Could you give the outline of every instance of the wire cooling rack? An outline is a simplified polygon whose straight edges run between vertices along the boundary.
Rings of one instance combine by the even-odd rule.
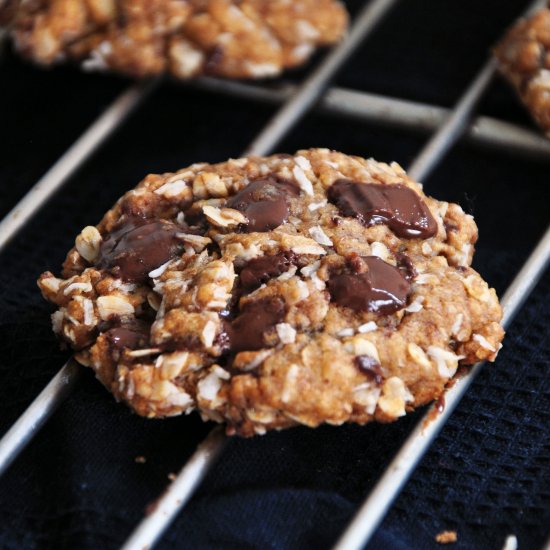
[[[330,52],[301,83],[271,86],[204,78],[189,84],[210,93],[227,94],[254,101],[281,104],[275,115],[262,129],[243,154],[269,154],[309,110],[314,108],[331,114],[431,132],[432,136],[407,171],[413,178],[423,182],[462,136],[474,145],[501,149],[510,153],[550,160],[550,142],[531,131],[497,119],[474,116],[475,109],[495,74],[496,66],[493,60],[488,61],[463,93],[457,104],[451,109],[342,88],[329,88],[330,81],[360,44],[399,0],[371,0],[356,16],[347,38]],[[429,422],[419,422],[364,502],[336,545],[337,550],[359,549],[366,544],[418,463],[482,367],[479,363],[446,392],[446,409],[435,416],[434,405],[426,413]],[[0,250],[31,220],[41,206],[132,113],[161,82],[156,80],[131,86],[119,96],[65,153],[0,223]],[[139,550],[152,547],[187,501],[223,451],[226,438],[219,426],[208,435],[159,499],[154,510],[141,521],[124,545],[124,550]],[[70,359],[0,441],[0,475],[4,472],[72,390],[81,370]],[[508,327],[543,272],[550,258],[550,227],[535,248],[503,296],[504,326]],[[539,0],[528,8],[529,13],[545,4]]]

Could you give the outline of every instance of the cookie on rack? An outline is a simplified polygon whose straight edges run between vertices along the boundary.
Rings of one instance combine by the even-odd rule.
[[[550,138],[550,6],[537,12],[529,17],[522,19],[511,28],[495,49],[495,53],[500,71],[513,86],[534,119],[539,125],[545,134]]]
[[[165,417],[198,410],[203,418],[226,423],[228,433],[248,436],[300,424],[314,427],[324,423],[391,421],[439,397],[460,366],[495,358],[503,336],[500,305],[494,290],[470,266],[478,233],[473,218],[456,205],[431,198],[395,163],[385,164],[324,149],[311,149],[292,154],[234,159],[218,164],[194,164],[175,173],[149,176],[120,199],[97,226],[85,226],[65,260],[61,279],[46,271],[38,281],[44,296],[59,308],[52,316],[54,332],[75,350],[78,361],[91,368],[115,397],[146,417]]]
[[[167,72],[179,78],[187,78],[203,74],[240,78],[259,78],[276,76],[284,69],[305,63],[316,47],[336,43],[346,31],[348,17],[344,6],[337,0],[191,0],[11,0],[0,4],[0,24],[6,25],[17,50],[23,55],[42,65],[49,65],[67,60],[78,62],[86,70],[112,70],[139,77]]]

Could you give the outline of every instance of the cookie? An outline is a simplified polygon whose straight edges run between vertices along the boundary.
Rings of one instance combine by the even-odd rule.
[[[198,410],[204,419],[227,423],[227,433],[248,436],[299,424],[314,427],[324,423],[391,421],[438,397],[461,365],[494,359],[502,341],[501,310],[495,292],[470,266],[477,236],[476,224],[458,205],[429,198],[399,165],[380,163],[324,149],[310,149],[290,155],[233,159],[219,164],[195,164],[175,173],[148,176],[133,190],[125,194],[95,227],[84,227],[64,262],[61,279],[44,272],[38,282],[44,296],[59,308],[52,316],[54,332],[74,349],[79,362],[93,369],[103,385],[142,416],[163,417]]]
[[[550,138],[550,8],[545,8],[528,17],[521,20],[510,29],[494,51],[500,71],[512,85],[533,118],[539,125],[545,134]]]
[[[316,47],[334,43],[342,37],[347,25],[347,12],[338,0],[167,0],[9,0],[0,4],[0,24],[7,26],[16,48],[21,54],[42,65],[49,65],[67,60],[79,63],[85,70],[112,70],[139,77],[167,72],[178,78],[187,78],[203,74],[240,78],[260,78],[276,76],[284,69],[305,63]]]

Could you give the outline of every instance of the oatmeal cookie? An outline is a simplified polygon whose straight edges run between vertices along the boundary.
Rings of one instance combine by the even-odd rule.
[[[168,72],[180,79],[205,74],[241,78],[259,78],[277,76],[283,69],[297,66],[307,60],[316,47],[334,43],[342,37],[347,25],[347,12],[338,0],[197,0],[8,0],[0,3],[0,23],[7,26],[17,50],[27,57],[42,65],[50,65],[67,59],[78,62],[86,70],[113,70],[139,77]]]
[[[550,137],[550,8],[545,8],[526,18],[521,20],[509,30],[503,39],[497,46],[494,52],[499,64],[499,70],[513,86],[535,121],[539,124],[546,136]]]
[[[502,338],[501,311],[495,292],[470,266],[477,236],[476,224],[458,205],[429,198],[399,165],[380,163],[324,149],[310,149],[292,155],[240,158],[217,164],[195,164],[175,173],[148,176],[133,190],[125,194],[97,225],[84,228],[67,256],[61,278],[45,272],[37,282],[44,296],[59,307],[52,317],[54,331],[75,350],[78,361],[91,368],[115,397],[146,417],[163,417],[198,410],[204,418],[227,423],[227,433],[248,436],[300,424],[313,427],[323,423],[391,421],[439,396],[459,366],[495,358]]]

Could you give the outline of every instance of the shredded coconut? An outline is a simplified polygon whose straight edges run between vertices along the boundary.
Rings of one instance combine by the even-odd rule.
[[[320,244],[326,246],[332,246],[333,244],[332,240],[329,238],[320,226],[314,226],[309,229],[309,232],[315,241]]]
[[[185,181],[179,178],[178,180],[166,183],[154,191],[155,194],[163,195],[167,198],[175,197],[182,193],[186,189],[187,185]]]
[[[457,369],[459,360],[463,358],[463,356],[459,356],[447,350],[445,350],[436,346],[430,346],[427,351],[429,356],[436,362],[439,374],[443,377],[449,378],[453,376]]]
[[[94,324],[94,313],[93,302],[89,299],[84,299],[82,303],[83,304],[84,318],[83,322],[85,326],[90,326]]]
[[[83,292],[90,292],[93,288],[90,282],[75,282],[70,284],[64,289],[63,294],[67,295],[73,291],[77,291],[80,290]]]
[[[313,196],[313,187],[311,181],[307,177],[304,172],[299,166],[295,166],[292,171],[295,178],[301,189],[308,195]]]
[[[423,309],[423,304],[422,306],[423,298],[421,297],[417,297],[408,307],[404,308],[405,311],[411,313],[415,313]]]
[[[198,395],[203,399],[208,401],[212,401],[216,398],[219,391],[221,387],[221,379],[217,375],[215,371],[211,371],[206,377],[199,381],[197,385]]]
[[[386,262],[390,256],[390,252],[387,247],[382,242],[374,241],[371,245],[371,254],[380,258]]]
[[[170,264],[172,260],[169,260],[157,268],[149,272],[148,276],[153,279],[160,277],[166,270],[169,264]]]
[[[310,211],[314,211],[326,206],[327,202],[326,200],[323,201],[315,203],[311,203],[307,206]]]
[[[299,167],[303,170],[305,171],[307,170],[311,170],[311,165],[309,161],[309,160],[302,156],[297,156],[293,159]]]
[[[284,344],[290,344],[295,342],[296,336],[296,331],[290,324],[286,323],[280,323],[276,325],[276,330],[280,340]]]
[[[457,335],[461,328],[464,317],[463,313],[459,313],[456,317],[454,322],[451,328],[451,334],[453,335]]]
[[[281,274],[277,279],[281,281],[285,281],[288,280],[294,276],[297,270],[297,266],[292,266],[289,270]]]
[[[497,351],[493,345],[483,336],[480,334],[473,334],[473,340],[477,341],[482,347],[492,352],[496,352]]]
[[[357,330],[359,333],[364,334],[370,332],[375,331],[379,328],[378,327],[375,321],[370,321],[366,323],[359,326]]]

